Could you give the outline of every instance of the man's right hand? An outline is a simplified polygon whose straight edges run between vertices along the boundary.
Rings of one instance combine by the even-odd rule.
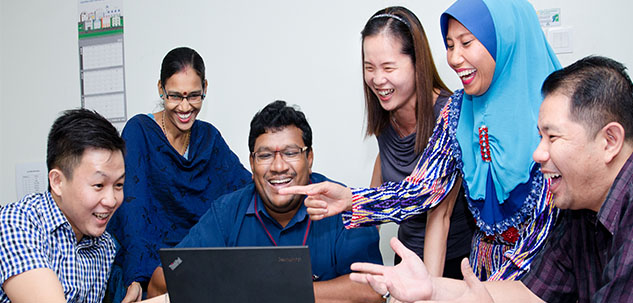
[[[312,220],[318,220],[335,215],[347,210],[351,210],[352,206],[352,194],[350,189],[335,183],[327,181],[319,183],[303,186],[294,186],[280,189],[279,194],[294,194],[307,195],[304,203],[305,203],[309,215]]]

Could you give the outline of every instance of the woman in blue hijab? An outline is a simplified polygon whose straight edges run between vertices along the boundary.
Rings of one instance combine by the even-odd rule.
[[[124,187],[124,201],[109,223],[107,230],[114,236],[120,245],[113,269],[110,287],[114,302],[119,302],[127,286],[128,298],[139,299],[141,288],[145,288],[155,268],[159,265],[158,250],[164,247],[172,247],[179,243],[189,230],[209,208],[211,202],[223,194],[235,191],[251,181],[251,174],[243,167],[238,158],[230,149],[216,128],[209,123],[196,119],[206,94],[207,84],[203,59],[195,50],[185,47],[172,49],[164,58],[157,87],[159,95],[163,102],[163,110],[152,114],[139,114],[130,119],[121,134],[126,143],[127,153],[125,157],[126,175]]]
[[[548,192],[549,181],[545,179],[531,156],[539,141],[536,125],[539,106],[542,100],[540,89],[545,77],[561,66],[544,36],[533,7],[526,0],[458,0],[441,17],[441,27],[447,49],[448,62],[462,80],[465,89],[455,92],[442,112],[433,134],[415,170],[402,182],[385,184],[377,188],[346,189],[329,184],[317,184],[307,188],[297,188],[293,191],[311,195],[306,201],[313,219],[344,211],[347,225],[353,227],[392,222],[399,222],[435,206],[443,200],[459,173],[462,177],[469,208],[479,228],[473,238],[470,260],[476,275],[483,280],[517,279],[526,273],[533,258],[542,247],[555,222],[557,211]]]

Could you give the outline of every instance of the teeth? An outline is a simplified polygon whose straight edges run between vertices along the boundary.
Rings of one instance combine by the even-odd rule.
[[[272,184],[282,184],[290,182],[293,179],[291,178],[284,178],[286,179],[280,179],[270,180],[268,181]]]
[[[388,95],[392,93],[393,93],[394,89],[389,89],[385,90],[377,90],[377,93],[382,96],[383,96],[383,97]]]
[[[95,216],[99,219],[104,219],[108,218],[110,214],[108,213],[94,213]]]
[[[178,114],[179,117],[184,120],[189,118],[191,116],[192,112],[189,112],[185,114],[179,113]]]
[[[467,69],[469,70],[464,70],[457,73],[459,77],[464,77],[469,75],[475,72],[477,70],[475,69]]]
[[[560,177],[560,174],[548,173],[543,173],[544,177],[548,179],[552,179]]]

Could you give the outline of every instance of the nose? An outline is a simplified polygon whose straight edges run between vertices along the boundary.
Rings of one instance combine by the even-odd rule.
[[[101,204],[106,207],[111,208],[115,208],[118,203],[118,202],[122,200],[123,195],[122,191],[114,187],[110,189],[105,191],[103,198],[102,196]]]
[[[540,164],[543,164],[549,160],[549,154],[547,144],[542,138],[537,147],[534,151],[533,153],[533,157],[534,161]]]
[[[274,155],[273,161],[270,166],[270,170],[276,172],[283,172],[287,170],[288,168],[288,163],[283,159],[281,155],[281,151],[276,151]]]
[[[386,83],[386,80],[385,73],[379,70],[375,70],[373,74],[372,81],[375,86],[379,86]]]
[[[453,49],[447,50],[447,61],[450,66],[454,68],[458,67],[462,64],[464,60],[462,55],[461,54],[461,50],[457,45],[453,45]]]

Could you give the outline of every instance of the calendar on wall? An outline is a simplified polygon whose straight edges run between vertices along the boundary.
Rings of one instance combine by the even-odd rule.
[[[123,27],[122,0],[79,0],[79,19],[78,23],[81,93],[81,107],[89,109],[93,109],[105,117],[111,122],[125,122],[127,118],[127,110],[125,88],[125,72]]]

